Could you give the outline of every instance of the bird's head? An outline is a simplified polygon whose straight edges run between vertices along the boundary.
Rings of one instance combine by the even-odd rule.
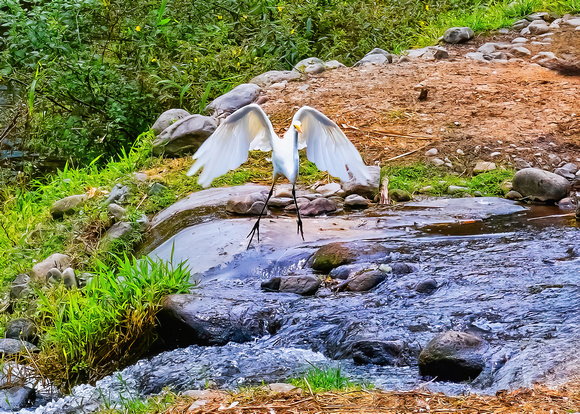
[[[300,133],[303,133],[302,126],[301,122],[299,121],[294,121],[292,126]]]

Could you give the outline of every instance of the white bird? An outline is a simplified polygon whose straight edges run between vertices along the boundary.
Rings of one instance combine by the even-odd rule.
[[[344,181],[349,180],[349,172],[360,182],[367,182],[370,178],[368,171],[358,151],[336,124],[322,113],[305,105],[297,111],[292,120],[292,124],[282,138],[277,136],[269,119],[258,104],[250,104],[236,111],[223,121],[210,137],[203,143],[193,156],[196,161],[186,175],[191,176],[203,168],[197,182],[204,187],[208,187],[214,179],[239,166],[247,160],[249,150],[272,151],[273,177],[272,185],[259,217],[249,235],[248,248],[256,232],[259,241],[259,226],[260,220],[274,189],[276,182],[281,176],[285,176],[292,185],[292,194],[297,212],[298,232],[304,240],[302,224],[295,194],[295,186],[299,169],[299,149],[306,147],[308,159],[316,165],[319,170],[324,170]]]

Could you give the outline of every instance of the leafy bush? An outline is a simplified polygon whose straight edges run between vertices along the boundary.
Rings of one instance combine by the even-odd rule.
[[[156,261],[149,258],[131,260],[127,256],[118,259],[118,271],[98,262],[94,277],[83,290],[67,290],[63,287],[47,291],[39,291],[37,322],[43,332],[42,350],[35,362],[42,377],[49,379],[64,391],[81,382],[93,382],[118,369],[135,362],[146,353],[155,337],[156,316],[161,308],[161,299],[167,294],[188,292],[191,285],[189,281],[190,275],[184,263],[176,265]]]

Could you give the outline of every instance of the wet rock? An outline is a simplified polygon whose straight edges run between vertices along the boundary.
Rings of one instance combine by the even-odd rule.
[[[333,242],[319,248],[313,255],[310,261],[310,266],[315,270],[327,273],[334,268],[342,265],[349,264],[361,259],[377,257],[383,256],[386,252],[386,248],[379,244],[373,243],[359,243]]]
[[[128,197],[130,194],[130,188],[127,186],[119,184],[116,184],[112,189],[107,199],[104,204],[108,205],[111,203],[122,203],[126,202]]]
[[[153,142],[153,153],[157,155],[163,153],[169,156],[179,156],[188,153],[194,153],[208,137],[214,132],[217,127],[217,123],[214,118],[196,114],[180,120],[171,125],[162,132],[159,135]]]
[[[240,84],[225,94],[220,96],[212,101],[204,110],[213,112],[217,115],[226,114],[230,114],[241,108],[254,102],[257,98],[261,91],[261,87],[254,82],[250,83]]]
[[[351,351],[352,357],[354,362],[361,365],[366,364],[371,364],[383,366],[395,366],[399,365],[405,345],[403,341],[398,340],[394,341],[368,340],[361,340],[352,344]]]
[[[316,191],[325,197],[328,197],[336,195],[340,196],[344,196],[345,192],[341,187],[342,186],[338,183],[328,183],[330,184],[323,185],[316,188]]]
[[[31,280],[29,276],[25,274],[18,274],[12,283],[10,291],[10,299],[16,299],[23,298],[32,292],[29,285]]]
[[[340,62],[336,60],[332,60],[325,63],[324,66],[326,70],[331,70],[341,68],[346,66]]]
[[[474,33],[472,29],[468,27],[455,27],[447,29],[443,36],[443,42],[455,44],[466,42],[474,37]]]
[[[324,61],[318,58],[314,57],[310,57],[300,61],[295,65],[293,69],[301,73],[305,73],[310,68],[316,67],[317,68],[321,66],[322,67],[322,71],[324,71]]]
[[[33,280],[42,281],[42,282],[46,281],[46,278],[50,269],[54,268],[63,269],[69,267],[71,263],[71,258],[65,254],[55,253],[36,265],[32,267],[31,277]]]
[[[320,286],[321,284],[320,280],[316,277],[311,275],[296,275],[298,276],[293,276],[281,278],[279,288],[279,292],[293,293],[301,295],[306,296],[314,295]]]
[[[261,87],[265,87],[275,83],[280,83],[278,82],[297,80],[301,78],[301,74],[296,71],[277,71],[269,71],[255,77],[250,80],[250,83],[256,84]]]
[[[419,269],[414,265],[408,263],[400,262],[395,262],[390,264],[391,270],[393,274],[407,274],[415,272]]]
[[[372,270],[370,271],[364,272],[356,275],[349,280],[348,281],[348,290],[350,291],[357,292],[368,291],[379,285],[381,283],[385,281],[386,277],[384,273],[379,270]]]
[[[478,161],[475,166],[473,170],[474,175],[475,174],[479,174],[484,172],[491,171],[496,169],[496,164],[493,162],[482,161]]]
[[[352,194],[348,196],[347,196],[344,201],[344,205],[353,209],[363,209],[368,208],[370,201],[370,200],[357,194]]]
[[[126,215],[126,211],[127,210],[115,203],[111,203],[108,207],[108,214],[117,220],[122,220]]]
[[[390,189],[389,192],[389,196],[393,201],[398,202],[404,202],[412,200],[412,197],[407,191],[399,189]]]
[[[330,278],[335,279],[347,280],[352,278],[356,275],[363,272],[377,269],[377,265],[369,263],[358,263],[356,264],[349,264],[340,266],[335,268],[330,271],[329,276]]]
[[[505,198],[511,200],[519,200],[524,197],[518,192],[514,190],[511,190],[506,193]]]
[[[0,338],[0,355],[5,356],[9,356],[27,352],[35,352],[39,350],[38,348],[31,343],[17,339],[7,338]]]
[[[162,131],[179,120],[191,116],[188,112],[182,109],[170,109],[170,110],[163,112],[156,121],[151,128],[155,136],[159,135]]]
[[[300,211],[302,215],[307,216],[314,216],[322,214],[336,211],[337,207],[334,201],[324,198],[318,198],[306,204],[304,208],[300,207]]]
[[[271,207],[284,207],[289,205],[293,203],[293,199],[290,197],[272,197],[268,202],[268,206]]]
[[[261,289],[265,291],[274,292],[276,292],[280,290],[281,277],[275,277],[261,283]]]
[[[469,188],[461,186],[454,185],[450,185],[447,190],[448,194],[453,195],[458,194],[465,193],[469,191]]]
[[[367,166],[367,170],[371,178],[368,182],[360,182],[353,178],[348,181],[341,181],[341,186],[347,196],[353,194],[358,194],[365,197],[372,199],[378,191],[380,183],[380,167],[376,166]]]
[[[0,409],[4,410],[13,411],[17,411],[22,409],[26,407],[31,402],[35,399],[35,393],[34,389],[26,386],[15,386],[10,388],[0,390]]]
[[[54,219],[62,218],[66,214],[72,214],[78,207],[82,206],[87,199],[87,196],[83,194],[79,195],[74,195],[66,197],[55,202],[52,204],[50,211],[51,214]]]
[[[27,318],[18,318],[12,320],[7,323],[5,330],[5,337],[18,340],[22,340],[31,343],[36,343],[38,339],[37,333],[37,329],[33,321]]]
[[[263,210],[266,199],[266,195],[259,193],[252,193],[244,196],[237,196],[232,198],[227,202],[226,207],[226,211],[237,214],[244,215],[258,215]]]
[[[166,297],[162,304],[163,308],[159,315],[160,326],[159,333],[160,342],[156,346],[163,349],[172,349],[191,345],[210,346],[222,346],[229,342],[243,343],[249,341],[258,336],[275,333],[280,326],[279,313],[280,309],[278,305],[268,305],[259,300],[255,302],[245,299],[236,300],[186,294],[174,294]]]
[[[564,177],[550,172],[535,168],[526,168],[515,173],[513,180],[513,189],[518,192],[524,197],[528,197],[533,200],[544,201],[557,201],[567,196],[570,188],[570,183]]]
[[[554,173],[559,175],[569,180],[571,180],[575,179],[575,175],[578,170],[578,166],[574,163],[567,163],[561,167],[554,169]]]
[[[436,335],[427,345],[419,355],[419,372],[421,376],[433,377],[440,381],[462,382],[475,379],[482,371],[485,366],[483,355],[485,344],[482,339],[468,333],[453,331],[448,331]]]
[[[429,278],[431,279],[427,279],[420,282],[415,285],[414,290],[418,292],[419,293],[425,293],[429,294],[436,290],[438,287],[437,281],[434,279]]]
[[[567,197],[562,199],[558,202],[558,208],[565,211],[574,211],[575,209],[575,205],[571,198]]]

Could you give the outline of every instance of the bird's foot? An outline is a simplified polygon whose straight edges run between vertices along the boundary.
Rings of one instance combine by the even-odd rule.
[[[259,218],[254,225],[251,231],[248,235],[247,237],[251,238],[250,239],[247,246],[247,250],[249,249],[251,244],[255,234],[257,238],[258,243],[259,241]]]
[[[297,222],[297,234],[300,234],[302,238],[303,242],[305,240],[304,237],[303,229],[303,225],[302,221],[300,217],[298,217]]]

